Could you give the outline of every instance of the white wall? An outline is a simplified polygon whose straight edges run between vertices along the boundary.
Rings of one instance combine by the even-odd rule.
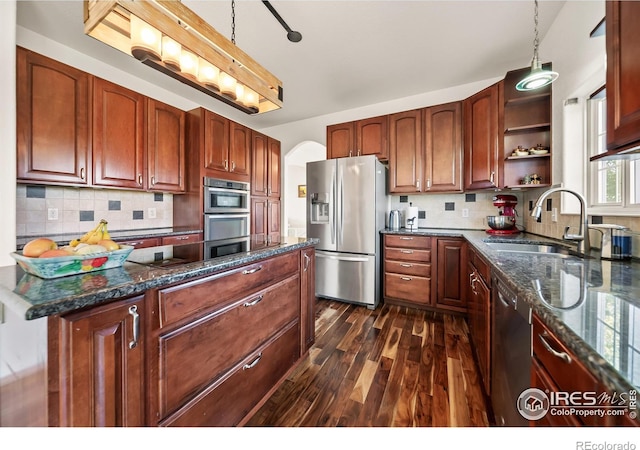
[[[2,214],[0,214],[0,266],[14,265],[15,261],[8,255],[16,249],[16,150],[16,104],[15,81],[16,12],[17,8],[16,0],[0,1],[0,53],[3,57],[3,63],[0,67],[0,118],[0,191],[2,195]]]

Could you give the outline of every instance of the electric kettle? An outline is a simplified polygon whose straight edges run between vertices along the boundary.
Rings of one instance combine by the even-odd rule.
[[[389,228],[392,230],[396,231],[400,229],[400,211],[398,210],[393,210],[390,212],[389,219]]]

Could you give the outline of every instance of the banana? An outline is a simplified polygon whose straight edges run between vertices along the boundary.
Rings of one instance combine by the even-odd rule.
[[[81,243],[91,244],[95,244],[103,239],[103,230],[105,229],[107,222],[105,219],[101,219],[99,223],[91,230],[86,233],[79,239],[75,239],[71,241],[69,245],[75,247]]]
[[[102,223],[98,223],[95,228],[85,233],[82,237],[78,239],[78,243],[86,243],[89,238],[92,234],[96,232],[97,229],[101,227]]]
[[[103,225],[103,234],[102,239],[105,240],[111,240],[111,237],[107,229],[107,222],[105,221]]]

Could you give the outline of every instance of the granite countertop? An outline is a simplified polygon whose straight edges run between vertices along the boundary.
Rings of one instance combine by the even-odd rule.
[[[486,242],[522,242],[567,244],[558,241],[527,233],[504,236],[490,235],[483,230],[441,229],[422,228],[412,232],[404,229],[397,231],[385,230],[381,233],[427,235],[432,236],[463,237],[491,263],[493,272],[517,289],[518,297],[531,305],[533,311],[565,344],[603,385],[612,392],[621,393],[640,388],[640,263],[634,260],[610,261],[597,258],[597,253],[586,259],[574,256],[564,257],[553,255],[496,251]]]
[[[191,228],[175,227],[164,227],[160,228],[149,228],[139,229],[117,230],[108,230],[112,239],[123,241],[124,239],[129,240],[158,237],[165,237],[178,235],[195,234],[202,233],[204,230]],[[52,239],[60,246],[67,245],[70,240],[79,238],[83,233],[64,233],[66,234],[35,236],[18,236],[16,240],[17,250],[22,249],[27,242],[37,237],[46,237]]]
[[[18,265],[4,267],[0,267],[0,302],[25,319],[30,320],[63,313],[98,304],[114,299],[143,293],[147,290],[207,275],[251,263],[255,261],[317,244],[317,239],[292,238],[283,237],[280,244],[236,254],[167,267],[155,267],[130,261],[136,252],[149,251],[150,249],[134,250],[122,267],[51,279],[43,279],[24,272]]]

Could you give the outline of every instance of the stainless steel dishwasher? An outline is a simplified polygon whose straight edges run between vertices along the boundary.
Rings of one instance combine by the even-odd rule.
[[[523,391],[531,387],[532,330],[531,307],[522,300],[518,300],[516,292],[502,279],[494,274],[493,278],[492,300],[493,306],[492,357],[492,371],[491,400],[497,426],[528,426],[528,422],[519,412],[517,408],[517,399]]]

